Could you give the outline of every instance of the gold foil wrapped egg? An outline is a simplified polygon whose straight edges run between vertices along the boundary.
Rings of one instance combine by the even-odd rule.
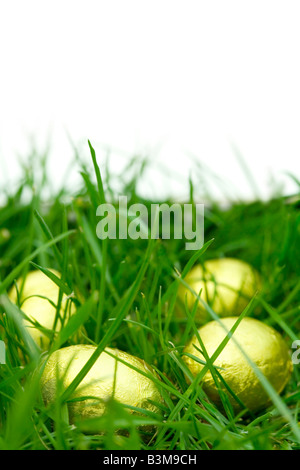
[[[227,384],[237,397],[248,409],[253,411],[261,409],[270,404],[270,400],[253,368],[233,340],[234,338],[247,356],[260,370],[278,393],[282,392],[292,374],[293,366],[288,348],[281,335],[273,328],[256,319],[245,317],[238,326],[233,335],[214,363]],[[211,321],[200,328],[198,332],[209,357],[211,357],[227,334],[218,321]],[[210,371],[208,371],[203,378],[203,388],[210,399],[217,404],[220,404],[220,397],[217,387]],[[200,353],[201,347],[195,335],[183,351],[195,356],[205,362],[204,356]],[[185,354],[183,358],[193,375],[197,376],[204,366]],[[236,317],[230,317],[220,320],[228,331],[232,328],[237,319]],[[228,391],[221,384],[222,388],[227,395],[234,409],[239,410],[240,406]]]
[[[106,348],[98,358],[72,395],[72,401],[68,403],[70,422],[73,423],[78,420],[102,416],[105,410],[105,402],[112,397],[117,401],[123,404],[155,412],[159,411],[155,404],[162,401],[161,395],[156,385],[151,379],[132,369],[129,365],[131,365],[142,372],[155,376],[153,370],[142,360],[118,349]],[[56,398],[58,381],[62,381],[62,388],[66,389],[77,375],[94,352],[96,347],[89,345],[73,345],[56,351],[52,353],[45,366],[41,379],[41,388],[43,399],[46,405],[54,402]],[[110,353],[129,364],[123,364],[105,352]]]
[[[38,270],[27,273],[21,294],[20,303],[20,307],[27,317],[47,329],[53,330],[56,314],[56,307],[59,295],[59,288],[47,275]],[[34,325],[30,320],[24,319],[24,324],[30,334],[37,344],[43,349],[47,349],[49,345],[50,340],[47,334]],[[60,316],[66,324],[68,319],[76,310],[74,303],[63,293],[61,303]],[[17,288],[19,293],[23,282],[23,278],[19,278],[16,283],[18,288],[14,285],[9,292],[9,297],[12,302],[18,304],[18,299]],[[58,318],[55,327],[56,332],[60,330],[62,326],[61,318]],[[60,278],[61,276],[58,271],[51,269],[51,272]]]
[[[187,275],[184,280],[195,293],[191,292],[192,291],[181,282],[178,291],[178,297],[179,311],[184,312],[185,301],[190,312],[191,312],[199,294],[201,299],[210,306],[215,313],[222,317],[240,315],[251,299],[261,287],[261,282],[259,274],[246,262],[232,258],[222,258],[205,261],[202,265],[196,265]],[[199,301],[197,307],[195,320],[199,325],[211,319],[203,304]]]

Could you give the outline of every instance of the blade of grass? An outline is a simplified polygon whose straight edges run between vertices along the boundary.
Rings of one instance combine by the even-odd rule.
[[[95,339],[97,343],[100,337],[101,331],[102,322],[104,305],[106,286],[107,260],[107,247],[108,239],[104,238],[102,241],[102,258],[101,269],[100,290],[97,317],[95,335]],[[96,176],[100,204],[105,204],[106,202],[101,174],[100,169],[97,162],[96,155],[95,151],[89,140],[88,143],[93,163]]]
[[[24,267],[41,252],[54,245],[65,238],[76,232],[76,230],[69,230],[68,232],[60,234],[51,240],[45,243],[32,252],[31,254],[27,256],[20,262],[18,266],[16,266],[4,280],[0,282],[0,294],[4,292],[7,287],[12,284],[12,283],[18,276]]]

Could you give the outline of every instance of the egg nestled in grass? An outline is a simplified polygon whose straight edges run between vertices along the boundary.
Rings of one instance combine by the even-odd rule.
[[[257,319],[246,317],[242,320],[228,342],[213,364],[221,375],[230,389],[243,404],[250,410],[255,411],[270,405],[270,399],[252,365],[254,363],[260,371],[266,378],[279,395],[289,381],[293,367],[288,347],[279,332]],[[213,355],[229,331],[237,321],[237,317],[229,317],[221,320],[221,324],[217,321],[212,321],[201,327],[198,331],[199,336],[209,357]],[[205,362],[205,358],[201,351],[202,347],[195,335],[185,348],[183,358],[191,372],[196,377],[205,366],[187,354],[195,356]],[[210,369],[203,377],[202,385],[208,397],[217,404],[221,404],[219,391]],[[227,390],[224,384],[220,383],[221,388],[227,395],[234,409],[239,410],[242,406]]]
[[[125,352],[112,348],[106,348],[100,355],[73,393],[68,403],[70,423],[90,418],[101,417],[105,411],[105,402],[112,397],[117,401],[123,404],[157,413],[160,411],[156,404],[161,402],[162,398],[157,386],[151,378],[155,377],[154,371],[142,360]],[[65,390],[71,383],[95,351],[96,347],[89,345],[74,345],[57,350],[51,354],[45,366],[41,379],[41,388],[43,399],[46,405],[55,402],[59,388]],[[118,361],[122,359],[125,363]]]
[[[40,270],[36,270],[28,273],[25,279],[19,278],[9,292],[9,298],[15,304],[19,304],[21,309],[28,319],[24,318],[24,324],[27,330],[38,346],[44,349],[48,348],[50,340],[47,330],[53,330],[53,327],[57,333],[67,321],[70,316],[74,314],[76,310],[75,305],[66,294],[62,295],[59,313],[56,320],[57,310],[57,305],[59,297],[59,286]],[[58,271],[51,269],[50,271],[60,279],[61,275]]]
[[[232,258],[222,258],[205,261],[202,265],[197,265],[188,273],[184,279],[184,283],[181,282],[178,291],[178,310],[183,314],[186,305],[190,312],[192,311],[198,295],[207,304],[208,304],[217,315],[222,317],[240,315],[256,292],[261,288],[261,280],[259,275],[255,269],[246,262]],[[198,324],[202,324],[211,319],[211,317],[199,299],[194,319]],[[184,284],[185,282],[189,287]]]

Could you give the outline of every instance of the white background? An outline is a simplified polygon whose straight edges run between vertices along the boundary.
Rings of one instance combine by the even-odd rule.
[[[297,191],[297,186],[285,173],[291,172],[300,179],[300,141],[299,124],[300,102],[300,2],[288,0],[183,0],[58,0],[7,0],[0,3],[0,184],[11,185],[20,175],[18,156],[24,160],[29,148],[29,137],[34,139],[39,149],[43,150],[49,137],[51,141],[50,170],[54,186],[68,181],[72,188],[78,177],[78,168],[72,168],[66,181],[64,172],[73,155],[67,132],[84,155],[88,138],[96,149],[101,164],[105,146],[113,148],[110,163],[112,170],[119,171],[133,152],[151,156],[151,169],[139,187],[142,194],[160,197],[169,194],[179,197],[186,191],[189,174],[196,180],[191,155],[226,181],[229,189],[245,199],[254,197],[254,190],[241,167],[234,146],[241,153],[255,181],[256,191],[261,197],[268,197],[278,185],[286,194]]]

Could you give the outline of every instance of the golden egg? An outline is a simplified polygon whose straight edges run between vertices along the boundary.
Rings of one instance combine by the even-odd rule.
[[[250,410],[258,410],[270,404],[270,399],[250,363],[233,340],[234,338],[252,363],[256,365],[277,392],[281,393],[288,382],[292,372],[293,366],[289,350],[281,335],[273,328],[254,318],[245,317],[238,326],[233,335],[214,363],[227,384],[242,403]],[[209,357],[211,357],[227,334],[223,326],[229,331],[233,326],[237,319],[236,317],[229,317],[221,320],[222,326],[218,321],[212,321],[201,327],[198,332]],[[203,379],[203,388],[211,400],[217,404],[220,404],[220,396],[212,374],[208,370]],[[201,347],[195,335],[183,351],[195,356],[204,361],[204,357],[200,351]],[[202,371],[203,365],[188,356],[184,355],[183,358],[194,377]],[[236,400],[226,390],[222,384],[221,387],[228,396],[233,408],[239,409],[240,407]]]
[[[184,280],[194,292],[193,292],[181,282],[178,291],[178,312],[184,313],[185,301],[190,312],[191,312],[199,294],[201,299],[210,306],[215,313],[222,317],[240,315],[251,299],[261,287],[261,282],[259,274],[246,262],[232,258],[222,258],[205,261],[203,265],[196,265],[187,275]],[[212,318],[199,300],[195,317],[195,321],[200,324],[204,323]]]
[[[71,423],[88,418],[101,417],[105,410],[105,404],[108,399],[113,397],[117,402],[157,413],[159,410],[155,404],[162,401],[161,394],[153,381],[130,367],[130,365],[154,378],[154,371],[142,360],[118,349],[106,348],[98,358],[72,395],[71,399],[90,397],[76,401],[68,402],[69,415]],[[52,353],[45,366],[41,379],[42,396],[46,405],[55,401],[57,394],[57,386],[60,381],[63,389],[67,388],[97,348],[91,345],[73,345],[56,351]],[[119,362],[115,357],[124,361],[129,365]],[[107,352],[112,354],[116,357],[110,356]]]
[[[24,319],[24,324],[30,334],[37,344],[43,349],[47,349],[49,345],[50,340],[46,333],[42,331],[29,320],[30,319],[45,328],[51,330],[53,329],[56,315],[56,306],[58,302],[59,292],[59,287],[47,276],[39,270],[28,272],[26,276],[20,299],[20,307],[29,319]],[[70,300],[66,294],[62,294],[62,298],[60,312],[60,318],[57,319],[55,330],[57,332],[61,329],[62,323],[66,323],[68,319],[76,310],[74,303]],[[19,293],[23,282],[23,278],[19,278],[16,283],[18,288],[14,285],[9,292],[9,297],[12,302],[17,304],[18,300],[17,288]],[[60,278],[61,276],[58,271],[51,269],[51,272]]]

